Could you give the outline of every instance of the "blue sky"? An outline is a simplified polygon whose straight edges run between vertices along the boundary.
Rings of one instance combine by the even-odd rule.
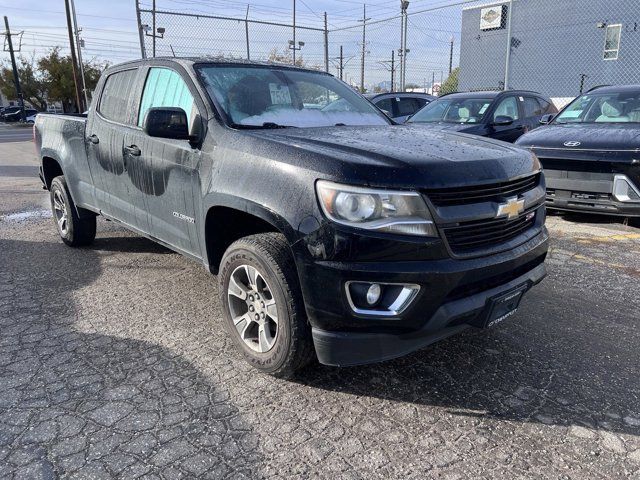
[[[83,58],[116,63],[141,56],[135,13],[135,0],[75,0],[78,21],[85,43]],[[343,45],[345,59],[349,59],[345,71],[347,79],[359,82],[359,72],[362,30],[358,21],[362,16],[362,3],[352,0],[297,0],[297,24],[304,26],[323,27],[323,12],[328,12],[329,30],[349,26],[354,28],[330,33],[331,70],[335,75],[339,46]],[[245,55],[244,25],[237,22],[216,22],[177,17],[165,20],[158,16],[158,26],[166,22],[166,38],[157,42],[158,54],[170,55],[172,47],[177,55],[197,53]],[[22,53],[40,55],[58,45],[69,51],[63,0],[0,0],[0,13],[8,16],[13,32],[25,31],[22,37]],[[442,70],[448,67],[448,41],[459,29],[459,6],[430,14],[409,17],[409,35],[411,52],[407,60],[415,78],[407,79],[421,84],[435,75],[437,81]],[[383,62],[390,60],[391,51],[400,47],[399,19],[369,26],[366,47],[367,83],[385,80],[391,76]],[[162,10],[244,18],[248,1],[234,0],[157,0],[157,9]],[[251,42],[252,58],[264,57],[273,48],[286,49],[290,32],[287,28],[252,25]],[[290,24],[292,15],[292,1],[249,0],[249,18]],[[300,53],[311,65],[323,62],[323,33],[299,29],[297,39],[307,43]],[[399,15],[399,0],[372,0],[367,6],[367,15],[372,22]],[[454,3],[448,0],[411,0],[409,12]],[[152,0],[140,0],[142,9],[150,9]],[[2,53],[0,58],[7,60],[8,53]]]

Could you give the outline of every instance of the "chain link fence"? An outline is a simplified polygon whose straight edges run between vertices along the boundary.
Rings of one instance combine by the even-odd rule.
[[[162,10],[138,9],[138,17],[142,54],[147,57],[160,56],[208,56],[258,60],[273,60],[287,62],[293,62],[294,51],[288,43],[292,38],[293,27],[289,24],[251,19],[241,19],[210,15],[200,15]],[[325,40],[326,36],[324,28],[296,26],[296,63],[319,69],[325,69]]]
[[[152,55],[155,41],[155,55],[206,55],[292,62],[294,50],[299,64],[318,69],[326,69],[354,86],[368,91],[415,90],[438,94],[447,91],[516,88],[536,91],[562,102],[597,85],[640,83],[640,6],[637,0],[512,0],[488,3],[484,0],[451,1],[445,6],[419,9],[406,1],[398,15],[385,18],[367,17],[365,10],[360,20],[336,25],[328,11],[328,24],[318,15],[318,26],[295,26],[295,45],[290,45],[294,30],[291,24],[245,18],[232,18],[165,11],[138,9],[142,48],[148,57]]]

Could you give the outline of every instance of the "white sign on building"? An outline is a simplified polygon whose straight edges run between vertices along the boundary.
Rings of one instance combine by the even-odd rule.
[[[482,8],[480,12],[480,30],[486,30],[503,28],[504,24],[503,20],[505,16],[504,13],[505,13],[506,5],[497,5],[499,6],[494,6]]]

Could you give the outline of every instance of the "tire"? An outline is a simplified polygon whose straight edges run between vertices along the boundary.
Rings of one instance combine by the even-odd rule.
[[[76,208],[75,204],[69,193],[64,176],[58,176],[53,179],[50,188],[50,199],[54,222],[62,241],[67,245],[73,247],[77,247],[89,245],[94,241],[96,234],[96,216],[94,213],[81,208]]]
[[[247,361],[258,370],[282,378],[289,378],[308,364],[315,356],[310,327],[306,317],[297,271],[285,237],[278,233],[266,233],[245,237],[233,243],[224,254],[218,278],[220,299],[223,310],[224,322],[229,334]],[[274,312],[278,322],[273,320]]]

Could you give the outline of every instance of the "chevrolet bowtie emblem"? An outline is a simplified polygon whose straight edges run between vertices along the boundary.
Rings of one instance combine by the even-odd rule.
[[[515,197],[507,200],[506,203],[500,204],[497,211],[496,217],[506,216],[511,219],[518,217],[520,213],[524,212],[524,206],[525,202],[523,198],[519,200]]]

